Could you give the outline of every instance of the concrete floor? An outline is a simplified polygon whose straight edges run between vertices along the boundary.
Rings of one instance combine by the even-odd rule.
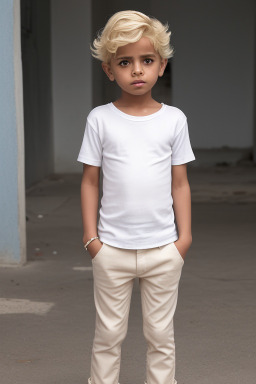
[[[186,257],[180,284],[179,297],[175,318],[176,352],[176,376],[179,384],[256,384],[255,340],[256,308],[255,304],[256,250],[256,166],[240,167],[188,168],[192,194],[193,245]],[[0,297],[1,383],[9,384],[86,384],[89,374],[91,349],[93,338],[95,314],[93,298],[93,284],[90,256],[84,250],[82,244],[82,228],[80,210],[80,175],[64,175],[47,178],[27,192],[27,230],[28,262],[24,267],[0,268]],[[129,321],[129,330],[123,345],[120,384],[140,384],[145,378],[145,360],[146,346],[142,332],[141,304],[138,280],[135,280]]]

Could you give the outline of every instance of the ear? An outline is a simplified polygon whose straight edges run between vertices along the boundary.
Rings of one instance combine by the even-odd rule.
[[[159,77],[162,77],[164,73],[168,60],[169,59],[161,59],[160,67],[159,72]]]
[[[102,65],[103,72],[104,71],[110,80],[110,81],[114,81],[115,79],[113,73],[112,73],[110,65],[104,62],[103,61],[101,65]]]

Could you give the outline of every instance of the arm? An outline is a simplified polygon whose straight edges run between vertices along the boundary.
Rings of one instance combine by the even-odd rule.
[[[83,164],[83,173],[81,185],[81,204],[83,227],[83,243],[85,244],[90,238],[98,236],[97,231],[97,216],[99,193],[99,189],[100,167],[98,167],[86,164]],[[102,245],[99,239],[95,239],[89,244],[88,249],[89,252],[92,257],[98,252]]]
[[[179,233],[179,239],[175,243],[180,253],[184,257],[192,243],[191,222],[191,196],[189,183],[187,177],[187,165],[185,164],[178,165],[172,166],[172,188],[173,206]]]

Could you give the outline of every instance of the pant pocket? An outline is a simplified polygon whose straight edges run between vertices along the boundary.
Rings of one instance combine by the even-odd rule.
[[[101,247],[94,257],[90,259],[92,260],[93,263],[97,257],[98,259],[98,257],[102,252],[102,251],[105,247],[105,243],[103,243]]]
[[[179,257],[181,259],[182,263],[184,263],[184,259],[180,253],[174,242],[170,244],[174,247],[176,253]]]

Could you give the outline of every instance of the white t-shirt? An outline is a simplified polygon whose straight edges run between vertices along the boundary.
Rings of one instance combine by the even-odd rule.
[[[186,163],[195,159],[190,143],[186,116],[180,109],[163,103],[160,110],[150,115],[144,116],[135,116],[127,114],[116,108],[112,102],[95,108],[88,115],[81,149],[77,160],[87,164],[102,167],[103,181],[103,189],[98,226],[98,236],[102,242],[116,247],[128,249],[147,249],[167,244],[178,239],[172,206],[171,183],[171,166]]]

